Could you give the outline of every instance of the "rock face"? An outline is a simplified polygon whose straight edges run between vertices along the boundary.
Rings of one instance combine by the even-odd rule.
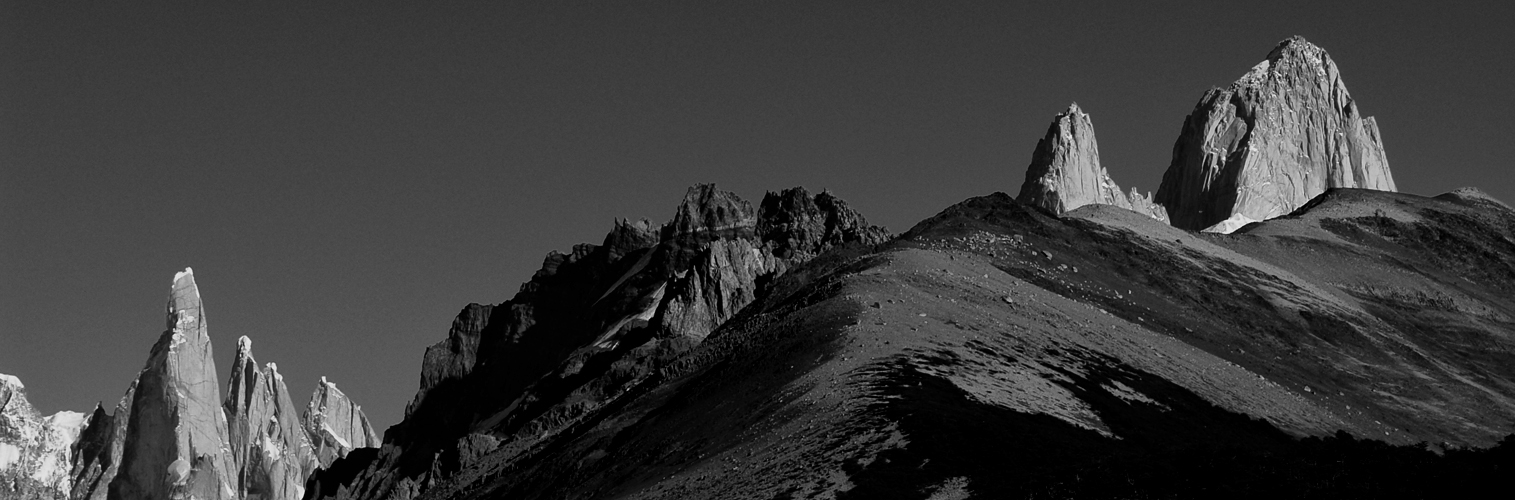
[[[381,441],[359,406],[353,402],[333,383],[322,377],[307,406],[302,418],[305,431],[313,448],[313,455],[321,467],[327,467],[335,460],[358,448],[379,447]]]
[[[89,416],[77,412],[63,411],[44,418],[27,400],[24,385],[14,376],[0,374],[0,498],[67,499],[73,483],[69,468],[72,445],[87,422]]]
[[[303,498],[306,481],[318,466],[326,465],[356,448],[375,447],[381,443],[358,406],[323,378],[304,413],[298,413],[275,363],[258,367],[248,337],[240,337],[224,401],[220,401],[212,351],[199,294],[191,269],[175,275],[168,305],[168,328],[152,348],[147,364],[111,414],[99,404],[90,415],[64,411],[43,419],[25,399],[23,386],[16,378],[0,374],[0,498],[74,499],[79,500],[186,498],[207,499],[290,500]]]
[[[792,268],[838,246],[879,244],[890,237],[830,193],[813,195],[799,188],[768,194],[757,208],[731,193],[702,184],[689,189],[670,222],[662,225],[618,220],[601,245],[578,245],[569,253],[549,253],[541,268],[512,300],[496,305],[468,305],[453,323],[447,339],[429,348],[423,360],[421,386],[402,423],[388,429],[381,452],[335,463],[332,468],[346,475],[319,473],[312,481],[315,496],[350,498],[411,498],[471,463],[484,459],[505,462],[517,461],[556,436],[582,426],[673,359],[714,335],[720,326],[761,295],[763,287]]]
[[[1297,36],[1281,42],[1264,60],[1228,88],[1209,90],[1186,120],[1174,148],[1173,157],[1155,199],[1166,208],[1174,226],[1192,230],[1205,229],[1237,216],[1230,227],[1287,214],[1332,187],[1361,188],[1388,191],[1396,190],[1375,120],[1362,117],[1343,83],[1336,65],[1324,50]]]
[[[110,484],[117,474],[122,458],[127,428],[136,387],[134,380],[112,414],[106,414],[99,404],[89,419],[89,423],[72,447],[72,468],[73,484],[70,498],[77,500],[103,500],[107,498]]]
[[[303,497],[305,480],[317,465],[311,442],[276,365],[271,362],[261,369],[253,356],[251,339],[245,336],[239,339],[226,397],[223,406],[228,422],[229,445],[235,466],[237,491],[245,499],[298,499]]]
[[[168,304],[167,329],[153,347],[145,368],[138,376],[126,430],[120,467],[110,486],[110,498],[161,498],[236,499],[233,458],[229,449],[226,417],[222,410],[213,354],[201,301],[191,270],[187,269],[175,276]]]
[[[1163,207],[1154,203],[1150,195],[1143,196],[1133,188],[1129,194],[1123,193],[1101,165],[1097,142],[1090,117],[1074,103],[1065,111],[1055,117],[1045,137],[1038,142],[1017,200],[1023,203],[1038,206],[1059,214],[1090,204],[1107,204],[1134,211],[1161,221],[1168,221],[1168,215]]]

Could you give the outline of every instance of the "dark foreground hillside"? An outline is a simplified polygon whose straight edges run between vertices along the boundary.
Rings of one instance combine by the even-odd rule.
[[[1092,205],[1058,218],[998,194],[968,200],[929,219],[887,245],[841,244],[765,283],[752,303],[685,353],[652,363],[655,370],[614,395],[581,408],[583,417],[524,448],[455,450],[452,463],[436,462],[416,498],[693,498],[1436,497],[1502,485],[1515,469],[1515,326],[1510,290],[1515,284],[1515,212],[1471,190],[1433,198],[1357,190],[1332,190],[1288,216],[1222,235],[1186,232],[1125,210]],[[365,497],[350,487],[383,472],[374,453],[355,454],[312,480],[311,496]]]

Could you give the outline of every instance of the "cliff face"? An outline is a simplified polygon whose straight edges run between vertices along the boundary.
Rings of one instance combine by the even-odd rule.
[[[577,426],[682,353],[705,341],[718,327],[759,296],[766,282],[835,246],[880,244],[890,236],[828,193],[813,195],[798,188],[768,194],[757,208],[733,194],[703,184],[690,189],[666,225],[618,220],[601,245],[577,245],[569,254],[549,253],[542,267],[512,300],[494,306],[470,305],[457,316],[446,340],[428,348],[422,365],[421,387],[403,422],[387,430],[381,452],[339,462],[332,468],[347,474],[319,473],[312,481],[319,495],[359,498],[380,497],[411,498],[487,454],[497,460],[513,460]]]
[[[332,383],[322,376],[301,418],[305,430],[313,447],[313,454],[320,467],[327,467],[335,460],[344,456],[353,449],[376,447],[382,443],[359,406],[351,400]],[[301,476],[301,483],[306,476]]]
[[[146,366],[138,377],[126,431],[121,465],[109,488],[111,498],[164,498],[237,499],[233,460],[228,447],[228,425],[222,409],[212,349],[201,301],[191,270],[187,269],[175,277],[168,304],[168,328],[153,347]]]
[[[88,421],[89,415],[67,411],[44,417],[27,401],[24,384],[13,376],[0,374],[0,498],[67,499],[72,481],[69,468],[72,445]]]
[[[251,339],[243,335],[238,341],[238,347],[228,385],[228,393],[223,405],[229,428],[229,445],[235,466],[237,490],[245,499],[297,499],[303,497],[305,480],[317,465],[312,446],[282,378],[273,362],[259,368],[253,355]]]
[[[1173,225],[1190,230],[1206,229],[1235,217],[1227,227],[1239,227],[1245,220],[1264,220],[1289,213],[1327,189],[1335,187],[1396,191],[1375,120],[1362,117],[1342,80],[1338,68],[1325,51],[1297,36],[1281,42],[1263,61],[1229,87],[1207,91],[1186,120],[1174,148],[1173,158],[1154,199],[1166,208]]]
[[[121,462],[136,384],[135,379],[112,413],[107,414],[99,404],[92,414],[87,426],[73,447],[71,460],[73,481],[70,498],[77,500],[103,500],[107,498],[110,484],[117,474]]]
[[[1134,211],[1164,222],[1169,218],[1164,208],[1154,203],[1150,196],[1142,196],[1133,188],[1129,194],[1122,192],[1101,164],[1091,118],[1074,103],[1064,112],[1055,117],[1045,137],[1038,142],[1017,200],[1023,203],[1038,206],[1059,214],[1090,204],[1107,204]]]

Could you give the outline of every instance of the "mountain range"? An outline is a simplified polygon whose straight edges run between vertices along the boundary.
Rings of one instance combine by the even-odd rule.
[[[1207,91],[1184,121],[1157,193],[1121,190],[1101,161],[1091,116],[1075,104],[1056,116],[1035,149],[1016,197],[999,192],[962,201],[895,236],[832,195],[793,188],[769,193],[756,205],[708,184],[691,187],[668,222],[617,220],[602,242],[547,254],[540,270],[508,301],[463,306],[447,335],[422,353],[419,387],[401,422],[378,435],[356,403],[323,378],[305,408],[297,410],[275,363],[257,364],[248,337],[238,339],[230,373],[219,378],[199,289],[189,268],[172,278],[164,331],[118,405],[43,417],[26,400],[22,381],[0,375],[0,497],[60,499],[870,498],[1446,496],[1498,487],[1515,463],[1515,210],[1472,187],[1430,197],[1398,193],[1375,119],[1362,116],[1326,51],[1296,36],[1282,42],[1231,86]]]

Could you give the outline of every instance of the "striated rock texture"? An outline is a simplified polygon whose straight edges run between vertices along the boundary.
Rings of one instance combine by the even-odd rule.
[[[332,383],[322,376],[301,419],[315,458],[321,467],[329,466],[331,462],[344,456],[353,449],[378,447],[381,441],[359,406],[352,401]]]
[[[1161,221],[1168,221],[1167,210],[1152,201],[1151,196],[1142,196],[1133,188],[1129,194],[1123,193],[1101,164],[1091,118],[1074,103],[1055,117],[1045,137],[1038,142],[1017,200],[1023,203],[1038,206],[1059,214],[1090,204],[1107,204],[1134,211]]]
[[[234,474],[235,466],[228,448],[228,426],[221,405],[213,354],[201,301],[191,270],[187,269],[175,276],[168,304],[167,329],[153,347],[145,367],[138,377],[127,425],[120,467],[110,486],[110,498],[199,499],[236,499]]]
[[[298,499],[303,497],[305,480],[317,465],[312,445],[283,380],[274,362],[259,368],[252,353],[252,341],[244,335],[239,340],[228,385],[228,393],[223,405],[228,424],[229,446],[235,466],[236,490],[241,497],[248,499]]]
[[[1327,52],[1297,36],[1281,42],[1269,56],[1228,88],[1208,90],[1185,122],[1173,151],[1173,158],[1155,198],[1166,208],[1174,226],[1197,231],[1233,218],[1230,228],[1287,214],[1328,189],[1338,187],[1396,191],[1376,122],[1361,115]]]
[[[87,416],[77,412],[63,411],[44,418],[27,400],[24,385],[14,376],[0,374],[0,498],[55,499],[67,499],[73,483],[69,468],[70,448],[87,422]]]
[[[103,500],[107,498],[110,484],[116,476],[122,457],[126,433],[137,383],[134,379],[113,413],[107,415],[99,404],[88,420],[88,424],[72,447],[71,453],[73,485],[69,498],[77,500]]]
[[[469,464],[482,460],[508,464],[526,458],[559,435],[584,425],[670,361],[718,332],[718,327],[762,295],[765,286],[797,265],[838,247],[881,244],[891,236],[829,193],[813,195],[799,187],[767,195],[757,208],[737,196],[706,184],[690,188],[669,222],[660,226],[644,221],[618,220],[601,245],[578,244],[569,254],[550,253],[536,274],[512,300],[493,306],[470,304],[455,319],[447,339],[427,349],[423,362],[421,386],[404,419],[385,433],[385,446],[376,453],[354,454],[313,477],[307,488],[317,497],[364,498],[412,498]]]
[[[282,500],[303,498],[306,481],[315,470],[357,448],[379,446],[379,439],[359,407],[323,378],[304,414],[298,414],[275,364],[258,367],[248,337],[240,337],[224,401],[219,402],[218,383],[202,305],[191,269],[175,275],[168,306],[168,328],[153,347],[147,364],[111,414],[100,404],[89,415],[65,411],[43,419],[26,400],[21,382],[14,377],[0,374],[0,498],[100,500],[113,499],[219,499]]]

